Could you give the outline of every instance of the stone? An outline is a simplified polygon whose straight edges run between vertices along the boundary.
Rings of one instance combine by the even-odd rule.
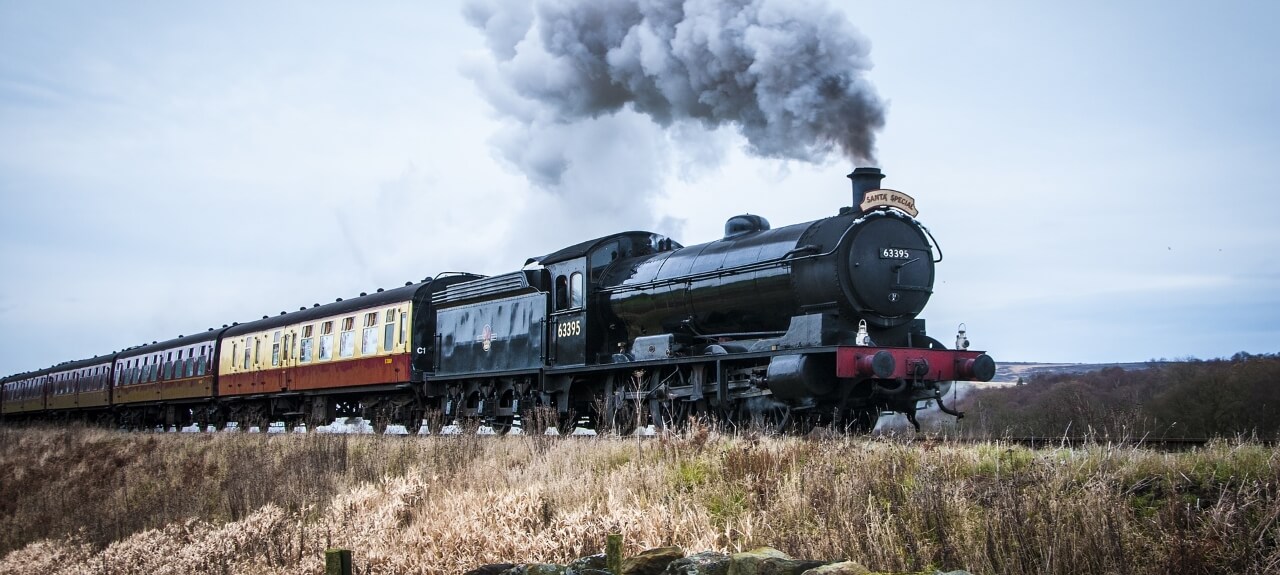
[[[676,560],[669,564],[663,575],[727,575],[731,558],[726,554],[714,552],[702,552]]]
[[[554,564],[528,564],[524,566],[525,568],[524,575],[565,575],[566,567],[562,565]]]
[[[566,566],[565,575],[591,575],[585,571],[605,571],[607,564],[606,556],[603,554],[597,554],[577,559],[570,563]]]
[[[820,566],[806,571],[801,575],[867,575],[871,572],[864,566],[856,562],[850,561],[846,561]]]
[[[503,563],[499,564],[494,564],[484,565],[471,570],[464,573],[464,575],[499,575],[515,567],[515,564],[507,563]]]
[[[679,547],[673,546],[646,550],[635,556],[626,558],[623,562],[621,575],[659,575],[674,561],[684,557],[684,551]]]
[[[750,551],[738,553],[732,555],[727,575],[800,575],[806,571],[826,564],[827,562],[795,559],[776,549],[769,547],[761,547]]]

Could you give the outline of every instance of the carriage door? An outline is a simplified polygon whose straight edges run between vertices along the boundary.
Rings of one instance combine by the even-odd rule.
[[[585,262],[582,258],[557,264],[552,271],[552,312],[549,324],[552,354],[549,361],[555,366],[584,365],[586,358],[586,293]]]
[[[297,363],[297,327],[291,327],[283,329],[283,335],[279,352],[281,369],[281,381],[282,389],[286,390],[295,388],[293,380],[295,376],[295,371]]]

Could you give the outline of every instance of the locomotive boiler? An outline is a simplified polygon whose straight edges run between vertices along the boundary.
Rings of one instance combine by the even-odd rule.
[[[833,344],[855,344],[858,322],[864,320],[880,345],[911,345],[906,327],[926,305],[934,282],[934,251],[924,228],[905,213],[889,209],[866,212],[850,207],[835,217],[773,229],[762,216],[739,215],[726,222],[724,237],[718,241],[616,262],[602,281],[601,291],[607,294],[610,311],[632,338],[659,333],[739,337],[743,334],[786,331],[793,317],[822,314],[832,317]],[[883,176],[877,168],[862,168],[849,175],[854,185],[854,206],[859,206]]]

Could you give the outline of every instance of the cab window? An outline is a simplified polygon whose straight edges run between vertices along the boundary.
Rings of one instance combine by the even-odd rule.
[[[568,280],[566,276],[561,275],[556,278],[555,288],[556,296],[555,310],[560,311],[565,310],[569,308],[569,291]]]
[[[583,274],[580,272],[574,272],[571,276],[569,289],[570,297],[570,304],[571,308],[581,308],[584,304],[584,287]]]
[[[618,241],[614,240],[598,247],[592,251],[589,260],[590,270],[593,280],[599,279],[599,276],[603,270],[621,256],[621,247]]]

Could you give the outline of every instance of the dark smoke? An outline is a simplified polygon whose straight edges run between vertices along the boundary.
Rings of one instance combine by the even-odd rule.
[[[884,125],[884,105],[863,75],[870,67],[867,42],[842,15],[822,0],[545,0],[523,1],[474,0],[464,9],[467,20],[483,32],[494,62],[471,73],[491,103],[518,128],[494,140],[505,158],[519,166],[533,182],[555,188],[574,160],[557,145],[579,123],[597,121],[628,110],[665,128],[692,123],[709,130],[730,126],[743,136],[751,153],[763,157],[817,162],[837,151],[856,164],[873,164],[875,132]]]

